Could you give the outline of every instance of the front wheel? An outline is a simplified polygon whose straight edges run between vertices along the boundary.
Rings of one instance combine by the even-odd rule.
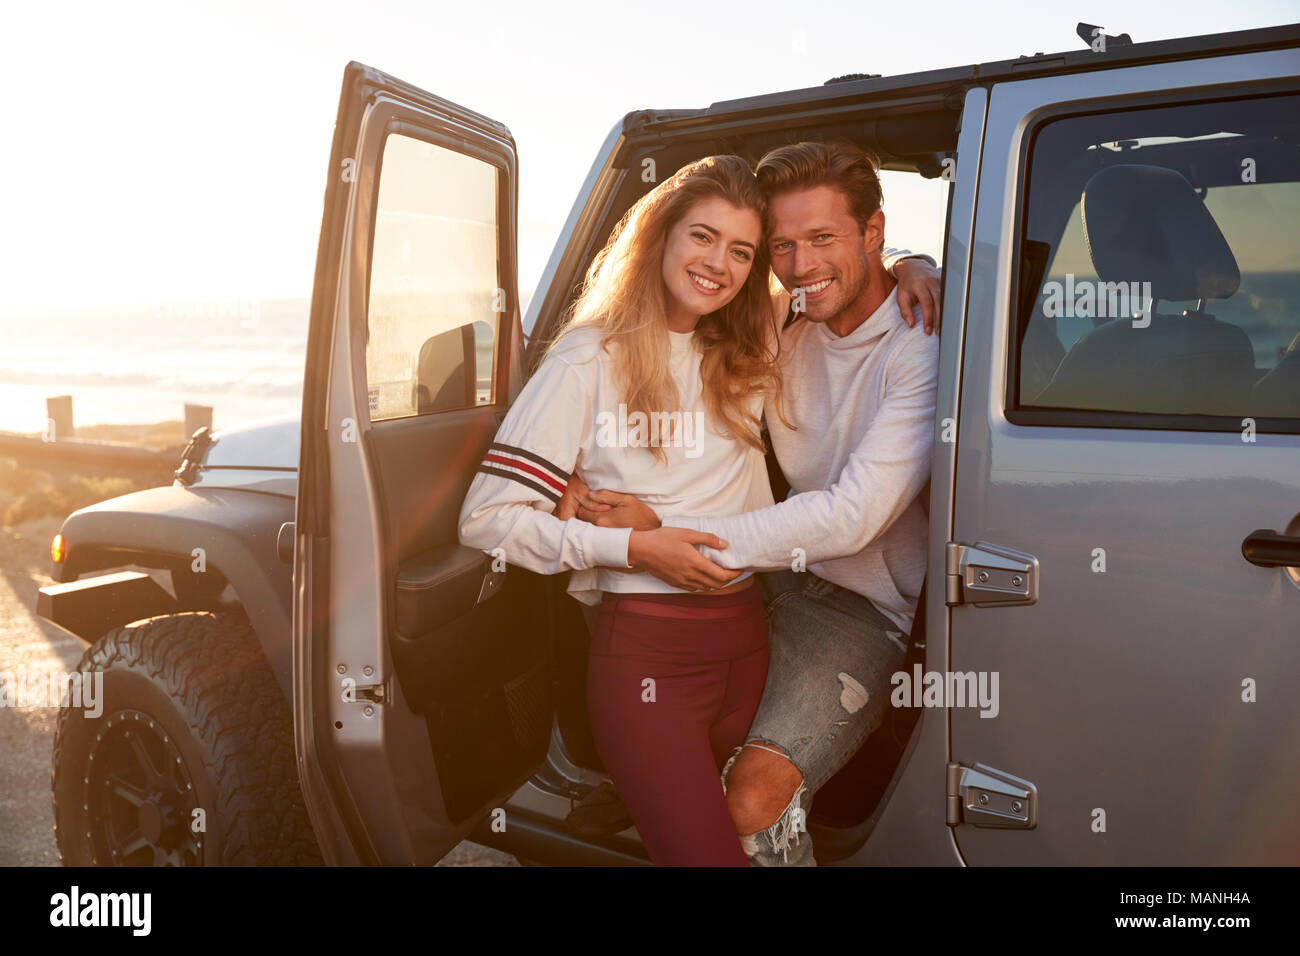
[[[57,844],[64,865],[310,865],[322,862],[297,780],[291,712],[251,628],[241,612],[197,612],[156,617],[110,631],[86,651],[79,665],[84,689],[100,689],[97,702],[83,694],[82,705],[62,708],[53,747],[51,779]]]

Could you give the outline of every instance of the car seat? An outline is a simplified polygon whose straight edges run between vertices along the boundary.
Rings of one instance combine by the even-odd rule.
[[[476,355],[473,325],[469,323],[428,338],[423,344],[418,355],[416,384],[413,389],[412,402],[419,414],[440,410],[473,407],[476,403]]]
[[[1074,344],[1033,404],[1044,406],[1154,413],[1203,414],[1240,414],[1246,406],[1256,372],[1250,339],[1243,330],[1203,312],[1205,300],[1230,298],[1241,283],[1237,262],[1215,220],[1189,182],[1176,170],[1148,165],[1114,165],[1096,172],[1085,185],[1082,201],[1083,228],[1088,251],[1100,282],[1149,282],[1152,297],[1149,327],[1135,327],[1130,317],[1117,317],[1087,332]],[[1180,316],[1158,314],[1157,302],[1198,300],[1197,308]]]

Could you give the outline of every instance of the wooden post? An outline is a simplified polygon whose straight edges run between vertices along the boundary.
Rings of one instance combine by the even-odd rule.
[[[206,426],[211,429],[213,418],[213,408],[209,406],[185,403],[184,408],[184,415],[185,441],[189,440],[197,429]]]
[[[47,422],[42,434],[46,441],[55,441],[71,438],[75,435],[73,415],[73,400],[71,394],[46,398]]]

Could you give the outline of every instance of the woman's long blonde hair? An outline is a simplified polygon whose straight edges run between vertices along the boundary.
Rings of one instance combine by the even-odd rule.
[[[667,292],[662,276],[662,262],[668,233],[700,199],[721,198],[738,208],[754,210],[763,222],[767,204],[747,163],[737,155],[710,156],[689,164],[646,194],[625,214],[589,268],[582,289],[552,347],[570,332],[590,328],[603,331],[602,346],[617,342],[616,365],[628,414],[643,412],[653,427],[667,423],[666,417],[650,413],[678,410],[680,398],[668,367],[671,350],[667,322]],[[781,384],[769,282],[770,260],[765,240],[758,243],[746,283],[725,307],[701,317],[694,336],[702,350],[701,375],[705,407],[716,432],[720,424],[731,436],[764,451],[759,421],[744,410],[744,402],[755,390],[765,390],[775,399],[777,412],[781,415]],[[649,449],[660,461],[667,461],[662,446],[668,437],[651,432]]]

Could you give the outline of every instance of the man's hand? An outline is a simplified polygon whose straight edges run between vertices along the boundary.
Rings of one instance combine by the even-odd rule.
[[[650,531],[632,531],[628,545],[628,563],[635,569],[645,571],[675,587],[691,591],[704,591],[723,587],[735,580],[742,572],[725,569],[701,555],[694,545],[701,544],[720,550],[727,548],[727,543],[715,535],[682,528],[668,527]]]
[[[656,512],[634,496],[607,490],[591,491],[580,501],[577,516],[582,520],[605,527],[630,528],[639,531],[650,531],[660,528],[661,522]]]
[[[893,264],[893,270],[897,283],[897,300],[899,311],[910,329],[916,324],[912,309],[919,304],[923,313],[923,324],[926,335],[937,331],[941,290],[941,271],[923,258],[910,257]]]

